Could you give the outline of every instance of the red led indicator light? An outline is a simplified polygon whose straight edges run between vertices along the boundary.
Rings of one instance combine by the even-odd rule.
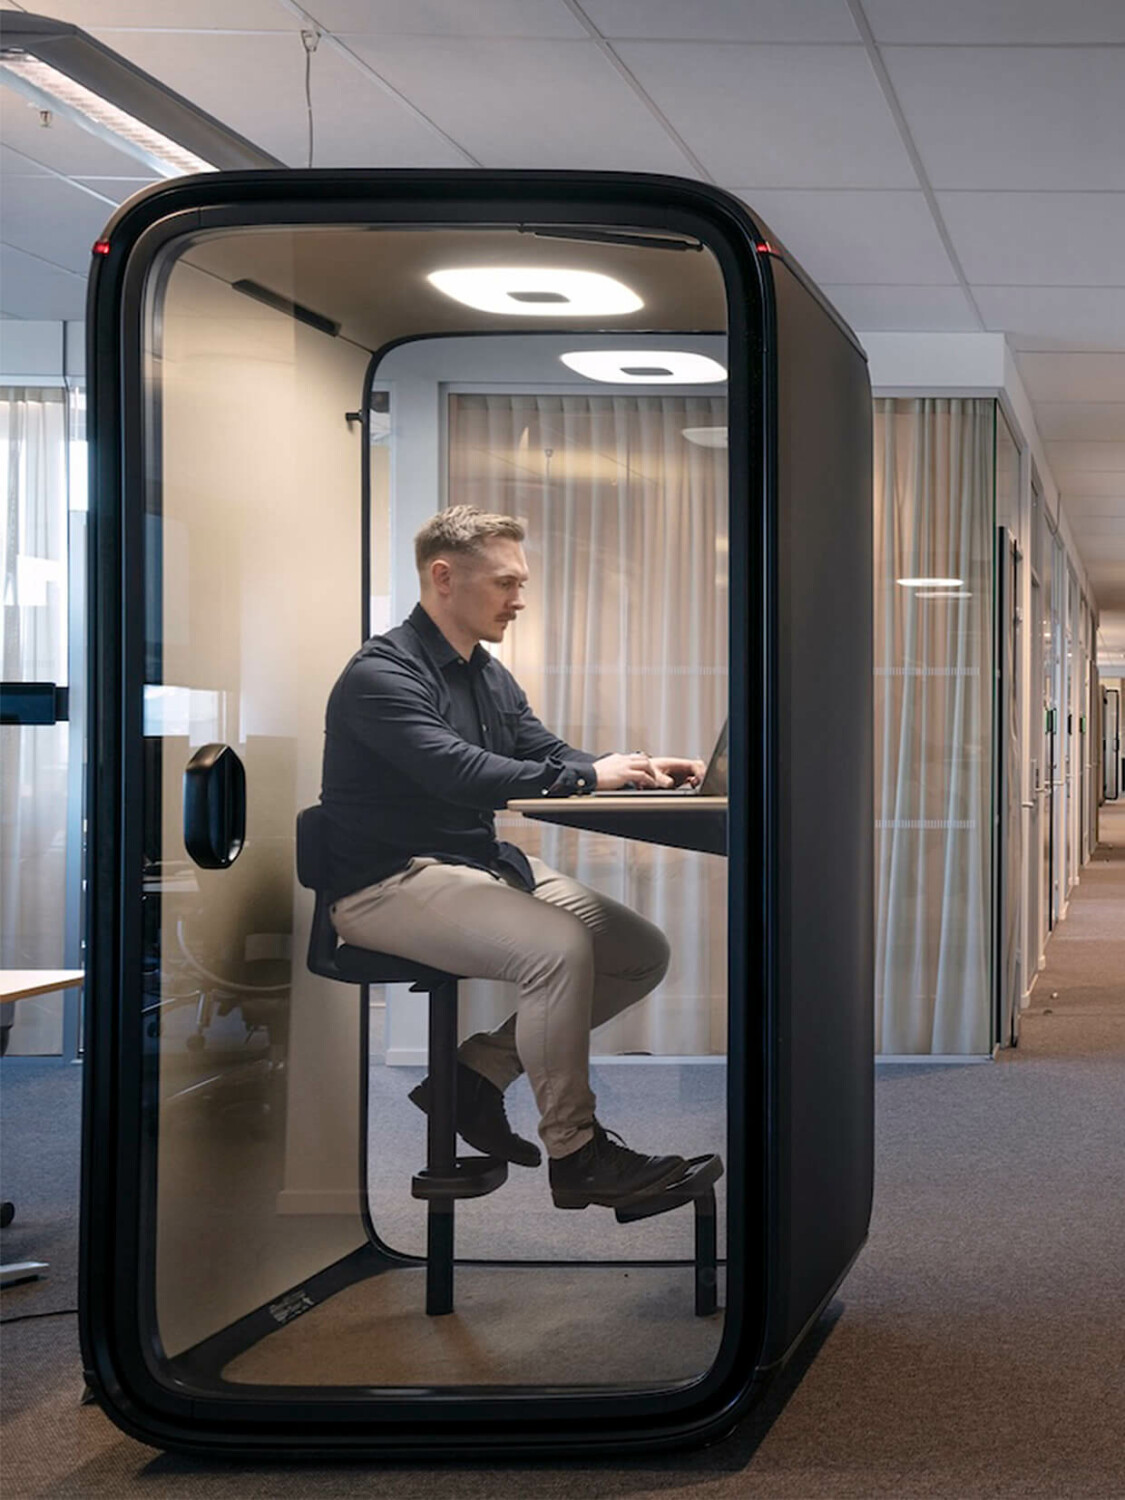
[[[93,247],[93,254],[104,255],[109,253],[111,248],[110,243],[106,240],[98,240]]]
[[[777,254],[776,248],[768,241],[757,242],[756,248],[759,253],[768,254]]]

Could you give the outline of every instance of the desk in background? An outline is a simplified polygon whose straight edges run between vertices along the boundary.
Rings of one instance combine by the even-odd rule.
[[[1,970],[0,975],[0,1016],[6,1016],[5,1007],[19,1000],[79,986],[84,982],[84,970]],[[0,1287],[36,1277],[48,1268],[45,1262],[22,1262],[0,1266]],[[0,1207],[0,1222],[5,1228],[14,1216],[14,1205],[5,1200]]]

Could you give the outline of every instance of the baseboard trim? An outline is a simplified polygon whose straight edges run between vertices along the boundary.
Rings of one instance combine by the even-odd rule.
[[[989,1063],[994,1060],[991,1053],[984,1054],[907,1054],[901,1055],[877,1054],[875,1058],[876,1065],[928,1065],[933,1064],[952,1065]]]

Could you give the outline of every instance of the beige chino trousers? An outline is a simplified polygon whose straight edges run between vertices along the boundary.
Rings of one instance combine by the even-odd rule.
[[[567,1156],[591,1139],[595,1105],[588,1072],[590,1031],[646,996],[665,976],[671,950],[661,930],[628,908],[528,856],[536,884],[532,895],[508,877],[426,856],[413,858],[404,870],[333,903],[330,914],[337,933],[346,943],[414,960],[467,977],[517,982],[519,988],[518,1009],[495,1030],[468,1038],[459,1048],[459,1059],[503,1091],[525,1070],[540,1112],[539,1132],[549,1157]]]

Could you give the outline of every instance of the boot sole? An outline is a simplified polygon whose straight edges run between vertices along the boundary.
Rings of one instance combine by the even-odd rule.
[[[603,1206],[616,1209],[628,1207],[662,1193],[679,1181],[688,1170],[688,1162],[683,1162],[643,1188],[634,1190],[627,1194],[613,1194],[609,1193],[593,1194],[575,1189],[552,1190],[552,1199],[556,1208],[567,1210],[582,1210],[589,1206]]]

